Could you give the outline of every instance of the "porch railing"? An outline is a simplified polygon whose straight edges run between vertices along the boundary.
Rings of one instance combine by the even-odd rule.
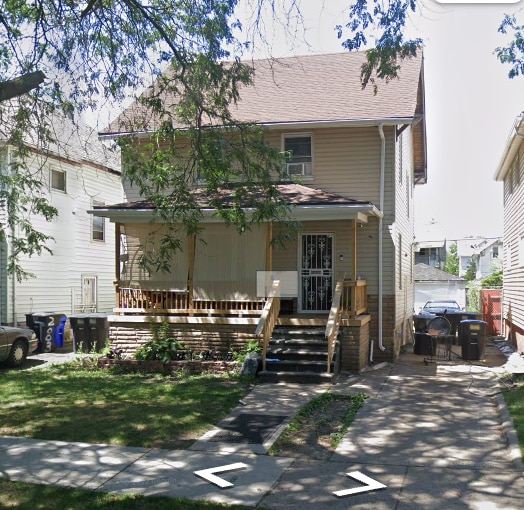
[[[255,335],[260,338],[261,344],[262,370],[266,371],[266,357],[267,351],[278,316],[280,312],[280,301],[279,292],[280,280],[274,280],[265,305],[260,318],[259,322],[255,331]]]
[[[344,275],[341,274],[336,284],[325,332],[325,336],[327,340],[327,373],[331,373],[331,364],[333,360],[336,341],[338,334],[342,315],[343,307],[340,305],[344,304],[342,300],[344,288]]]
[[[341,297],[342,318],[354,318],[367,312],[367,285],[365,280],[343,280],[343,289]]]
[[[260,315],[266,302],[262,299],[258,300],[230,300],[194,299],[190,302],[188,290],[149,290],[137,288],[120,288],[118,295],[118,305],[114,311],[119,314],[150,313],[180,314],[239,315]]]

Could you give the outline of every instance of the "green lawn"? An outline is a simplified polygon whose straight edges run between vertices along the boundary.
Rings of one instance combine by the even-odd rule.
[[[176,449],[185,448],[229,413],[249,390],[254,380],[233,375],[173,376],[159,376],[148,374],[125,374],[99,370],[76,363],[32,371],[0,369],[0,401],[2,405],[2,417],[0,421],[0,435],[41,439]],[[8,481],[0,478],[0,508],[15,508],[19,510],[82,510],[129,509],[152,510],[175,509],[194,510],[243,509],[247,507],[226,505],[163,497],[124,496],[73,489]]]
[[[149,510],[222,510],[226,507],[230,510],[245,510],[249,507],[236,505],[230,506],[217,503],[195,501],[154,496],[146,497],[138,495],[119,495],[72,489],[7,481],[0,478],[0,508],[12,508],[18,510]]]
[[[45,370],[23,371],[0,369],[0,401],[2,405],[2,418],[0,422],[0,435],[5,435],[41,439],[131,446],[179,449],[189,446],[194,438],[201,435],[229,413],[249,389],[249,381],[232,375],[180,377],[156,376],[149,374],[116,374],[100,370],[74,369],[67,365],[51,367]]]

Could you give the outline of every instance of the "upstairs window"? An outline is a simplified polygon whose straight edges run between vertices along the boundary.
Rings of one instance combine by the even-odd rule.
[[[51,175],[50,179],[51,183],[51,189],[57,191],[66,192],[66,172],[52,167],[51,171]]]
[[[92,241],[105,241],[105,218],[92,215]],[[103,202],[93,201],[93,207],[98,206],[102,206],[106,205]]]
[[[290,178],[295,177],[300,178],[313,176],[313,163],[312,140],[312,136],[310,135],[296,134],[298,135],[284,135],[283,140],[283,150],[289,154],[286,165],[286,172]]]

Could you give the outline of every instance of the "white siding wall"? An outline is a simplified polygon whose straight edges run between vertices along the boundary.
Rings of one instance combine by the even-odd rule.
[[[115,294],[113,282],[115,278],[115,227],[105,219],[105,241],[92,241],[92,216],[86,212],[91,209],[94,201],[110,204],[123,201],[123,194],[120,176],[97,167],[86,164],[72,164],[55,160],[49,158],[45,163],[44,178],[49,178],[48,168],[52,166],[67,173],[67,193],[49,190],[49,183],[45,182],[51,203],[58,209],[59,215],[53,222],[47,222],[41,217],[32,217],[32,222],[42,232],[55,238],[48,245],[54,254],[44,253],[40,256],[21,259],[21,265],[27,271],[33,273],[37,277],[20,283],[10,280],[8,290],[8,321],[24,322],[26,313],[48,311],[72,315],[73,293],[80,299],[82,276],[92,276],[97,278],[97,311],[109,313],[115,305]]]
[[[512,167],[504,181],[504,282],[503,311],[504,317],[508,319],[519,328],[524,329],[524,203],[524,146],[522,142]]]

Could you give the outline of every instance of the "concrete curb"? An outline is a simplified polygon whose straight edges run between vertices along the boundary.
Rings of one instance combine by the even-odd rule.
[[[502,432],[507,442],[510,458],[518,470],[524,472],[524,465],[520,449],[520,447],[517,435],[516,430],[505,400],[501,393],[495,394],[495,400],[498,412],[501,419],[502,428]]]

